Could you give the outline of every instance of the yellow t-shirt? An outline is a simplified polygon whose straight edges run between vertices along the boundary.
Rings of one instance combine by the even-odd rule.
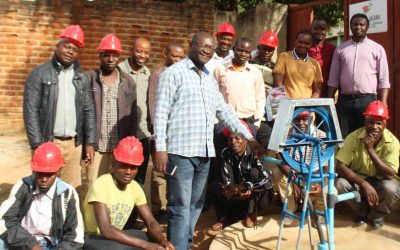
[[[378,174],[374,165],[365,148],[362,140],[366,134],[365,128],[361,128],[356,130],[347,136],[344,142],[344,146],[339,150],[335,158],[347,166],[349,166],[360,178],[373,177],[380,179],[384,178]],[[399,150],[400,148],[398,140],[389,130],[385,129],[381,139],[376,146],[375,150],[380,159],[395,170],[397,174],[399,166]]]
[[[321,90],[323,82],[323,79],[319,62],[309,56],[307,61],[301,60],[296,60],[293,55],[291,50],[287,52],[283,52],[279,54],[276,64],[273,70],[273,73],[277,73],[283,75],[283,85],[285,88],[287,98],[311,98],[313,90],[313,84],[316,88]]]
[[[97,179],[90,188],[85,199],[83,207],[84,213],[85,233],[95,233],[100,234],[100,233],[94,212],[94,205],[90,202],[100,202],[106,204],[111,220],[111,224],[122,231],[134,207],[145,204],[147,203],[144,192],[138,183],[134,180],[128,185],[124,191],[119,190],[115,184],[111,174],[105,174]]]

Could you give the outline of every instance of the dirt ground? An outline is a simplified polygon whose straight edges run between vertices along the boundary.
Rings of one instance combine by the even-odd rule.
[[[15,135],[0,136],[0,166],[0,203],[6,199],[14,183],[22,177],[29,175],[31,173],[29,164],[31,153],[25,134],[13,134]],[[211,231],[210,226],[215,222],[216,218],[215,213],[212,208],[207,211],[202,213],[196,228],[193,250],[202,250],[209,249],[212,242],[218,233]],[[388,221],[389,226],[385,226],[378,234],[383,236],[376,241],[385,240],[385,237],[400,243],[400,214],[398,210],[391,215]],[[350,230],[354,227],[349,220],[352,220],[353,213],[343,204],[338,204],[336,211],[345,223],[348,228],[345,230]],[[274,217],[279,217],[280,208],[273,204],[266,212],[267,216],[264,216],[263,220],[268,220]],[[259,236],[256,235],[253,243],[243,248],[237,246],[229,249],[258,249],[249,246],[255,242],[259,243],[261,239],[265,240],[265,234],[270,235],[272,228],[268,227],[265,232],[266,233]],[[215,243],[222,239],[223,242],[230,238],[226,236],[226,232],[229,232],[239,226],[241,232],[245,229],[238,223],[219,234]],[[148,195],[150,192],[150,176],[152,165],[150,162],[147,174],[145,187],[144,188],[148,201],[151,201]],[[355,233],[367,239],[370,237],[367,233],[372,230],[368,228]],[[293,233],[293,239],[297,239],[297,231]],[[217,244],[216,248],[212,246],[212,249],[223,249]],[[277,234],[277,229],[273,228],[273,235]],[[233,242],[241,237],[235,235]],[[264,245],[261,249],[272,249]],[[166,225],[164,224],[162,226],[166,231]],[[272,236],[274,243],[276,238]],[[346,231],[343,237],[346,238]],[[350,248],[353,249],[362,249],[360,248]],[[384,249],[393,249],[389,247]]]
[[[26,136],[23,133],[6,136],[0,136],[0,180],[0,203],[4,201],[7,198],[12,187],[19,179],[28,175],[31,173],[29,162],[30,161],[31,153]],[[217,233],[209,230],[210,226],[216,219],[213,209],[212,208],[202,214],[197,225],[195,236],[195,243],[192,249],[197,250],[209,249],[210,244]],[[150,175],[152,167],[152,163],[150,162],[147,173],[146,182],[144,189],[147,196],[148,201],[150,201],[148,194],[150,194]],[[166,232],[166,225],[162,225],[165,230]]]

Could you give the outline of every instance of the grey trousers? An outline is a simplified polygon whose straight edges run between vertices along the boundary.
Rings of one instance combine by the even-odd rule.
[[[367,201],[361,188],[357,184],[349,182],[347,179],[339,177],[336,181],[336,187],[339,193],[339,194],[344,193],[351,192],[355,191],[360,193],[361,198],[361,202],[356,202],[352,200],[346,201],[357,214],[357,215],[367,217],[369,212],[372,219],[376,218],[383,217],[387,214],[390,214],[390,211],[396,206],[399,201],[400,197],[400,185],[399,181],[395,179],[389,180],[379,180],[374,177],[367,177],[365,180],[369,182],[373,186],[377,192],[379,197],[379,205],[374,206],[370,207]]]

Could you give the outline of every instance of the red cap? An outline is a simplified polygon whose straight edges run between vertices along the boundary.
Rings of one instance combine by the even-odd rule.
[[[264,45],[275,48],[279,47],[278,46],[278,38],[276,34],[272,31],[267,31],[263,33],[262,34],[259,39],[258,43]]]
[[[134,136],[130,136],[125,138],[120,141],[117,147],[113,151],[115,159],[120,162],[129,164],[131,165],[140,166],[144,160],[143,151],[143,147],[139,140],[135,137]]]
[[[218,27],[216,34],[216,36],[218,36],[222,34],[228,34],[232,36],[236,36],[236,34],[233,26],[228,22],[223,22],[225,23],[220,24]]]
[[[390,119],[389,112],[387,107],[383,102],[379,101],[374,101],[370,103],[363,114],[365,115],[363,116],[373,116],[379,118],[383,120],[387,120]]]
[[[109,51],[119,53],[123,52],[122,51],[122,49],[120,40],[116,35],[112,34],[108,34],[102,38],[98,47],[97,46],[97,51],[100,52]]]
[[[304,111],[302,112],[295,117],[297,118],[304,118],[309,116],[309,112],[308,111]]]
[[[49,173],[54,173],[58,171],[64,163],[64,160],[61,154],[61,150],[53,143],[49,142],[46,142],[41,145],[36,149],[33,157],[31,161],[31,167],[32,171],[38,172]]]
[[[240,120],[241,122],[250,133],[251,134],[253,135],[253,132],[249,126],[245,121],[241,120]],[[230,136],[232,132],[231,131],[230,129],[226,128],[223,129],[223,134],[228,137],[229,136]]]
[[[70,40],[73,43],[77,46],[81,48],[82,47],[84,47],[84,33],[80,26],[78,25],[72,25],[67,27],[66,27],[63,32],[59,35],[59,38],[62,38]]]

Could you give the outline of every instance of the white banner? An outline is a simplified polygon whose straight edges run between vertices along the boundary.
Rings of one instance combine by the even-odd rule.
[[[369,0],[371,1],[366,1],[354,4],[349,5],[349,31],[351,36],[350,20],[353,15],[359,13],[365,14],[369,20],[369,24],[368,33],[376,33],[387,32],[388,27],[387,22],[388,24],[387,9],[387,0]]]

